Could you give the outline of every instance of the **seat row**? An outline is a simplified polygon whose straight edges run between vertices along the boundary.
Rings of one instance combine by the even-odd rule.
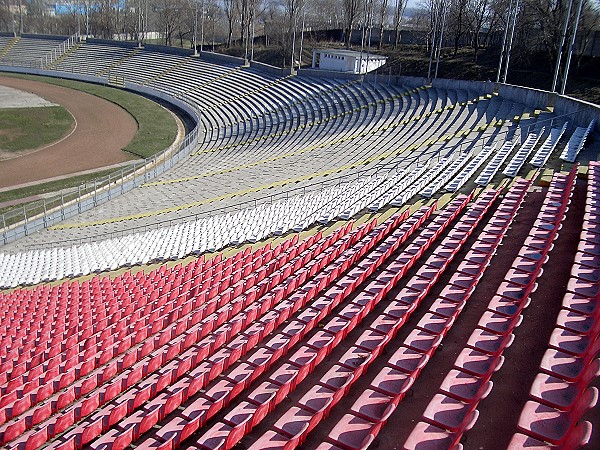
[[[22,416],[18,422],[13,421],[3,428],[3,442],[10,442],[16,438],[21,442],[40,442],[58,434],[71,424],[86,418],[89,412],[104,404],[108,415],[116,406],[114,398],[129,394],[135,386],[140,400],[150,393],[147,388],[140,391],[139,382],[144,377],[159,372],[168,378],[177,374],[183,374],[195,359],[209,356],[225,343],[235,331],[230,328],[236,323],[240,326],[252,320],[262,309],[255,303],[259,295],[281,280],[282,272],[267,276],[264,266],[259,272],[260,276],[251,275],[242,281],[238,296],[232,297],[236,290],[221,289],[213,284],[213,278],[207,279],[208,285],[204,289],[194,290],[184,296],[195,302],[195,309],[188,307],[182,311],[181,318],[173,322],[178,315],[163,323],[168,325],[165,330],[147,337],[139,331],[135,335],[137,344],[140,334],[142,339],[136,350],[125,353],[122,363],[113,360],[92,378],[87,376],[82,387],[75,390],[75,397],[83,396],[73,404],[74,398],[62,394],[51,403],[52,409],[39,418],[45,420],[33,430],[24,434],[21,427],[28,428],[39,421]],[[316,250],[322,251],[328,249],[330,244],[348,232],[347,226],[335,234],[319,242],[289,263],[283,273],[291,274],[294,266],[307,263]],[[238,313],[246,304],[254,313],[239,318]],[[280,293],[271,299],[282,299],[285,291],[280,289]],[[88,438],[94,429],[99,431],[94,425],[85,433]],[[214,329],[220,330],[224,326],[229,330],[212,333]],[[153,390],[158,384],[151,384],[153,395],[158,393]],[[354,241],[346,239],[345,245],[349,245]],[[81,441],[82,435],[76,435],[77,440]],[[163,374],[165,366],[171,368]],[[293,289],[293,282],[286,289]],[[358,235],[368,229],[367,225]],[[37,407],[38,417],[41,409]],[[39,430],[45,430],[43,436]],[[158,377],[157,383],[163,378]]]
[[[281,235],[291,230],[301,231],[318,221],[331,220],[338,216],[348,219],[391,188],[405,173],[398,173],[391,177],[367,176],[352,182],[294,196],[274,202],[246,208],[234,213],[223,214],[119,237],[67,247],[26,251],[15,253],[0,253],[0,287],[15,287],[19,285],[52,281],[68,277],[82,276],[126,266],[143,265],[155,261],[179,259],[189,255],[216,251],[228,245],[237,245],[247,242],[254,243],[271,235]]]
[[[477,406],[493,389],[492,375],[502,366],[504,352],[514,341],[513,331],[523,322],[522,312],[529,304],[531,295],[537,288],[537,279],[543,271],[542,267],[548,259],[548,253],[551,249],[561,227],[573,188],[576,171],[575,167],[568,175],[555,174],[536,220],[518,255],[473,332],[467,342],[467,346],[456,359],[453,370],[448,373],[438,392],[431,400],[419,422],[405,443],[405,448],[414,449],[426,441],[436,448],[459,448],[461,437],[474,425],[478,418]]]
[[[549,158],[567,129],[569,123],[570,122],[566,121],[561,128],[552,128],[550,133],[544,142],[532,158],[531,161],[532,166],[537,167],[543,167],[546,163]]]
[[[578,448],[587,444],[591,436],[592,424],[586,421],[579,422],[583,414],[597,403],[598,393],[596,388],[588,388],[589,384],[600,375],[600,360],[598,356],[600,349],[600,309],[598,305],[598,294],[600,290],[600,280],[598,276],[600,248],[600,168],[597,162],[590,162],[585,213],[580,239],[570,278],[560,311],[538,374],[532,384],[529,395],[530,399],[524,406],[518,422],[519,432],[514,435],[509,447],[513,449],[525,447],[546,446],[565,448]]]
[[[349,371],[348,382],[339,389],[329,392],[321,383],[308,391],[295,407],[290,408],[270,430],[257,439],[251,448],[290,448],[302,443],[308,434],[336,405],[362,375],[406,322],[427,292],[403,289],[387,307],[381,315],[377,316],[342,357],[338,369],[335,364],[331,370]],[[392,374],[393,379],[388,378],[383,383],[387,390],[366,389],[351,409],[351,413],[344,416],[330,434],[330,441],[342,448],[356,448],[360,445],[365,447],[373,441],[370,437],[380,428],[396,406],[395,395],[401,396],[405,391],[405,383]],[[441,233],[435,220],[419,234],[413,245],[408,247],[372,282],[367,286],[359,298],[389,293],[427,248],[416,248],[421,243],[426,243],[429,248]],[[465,241],[499,193],[490,191],[478,198],[452,228],[464,227]],[[441,251],[448,265],[462,246],[454,240],[451,252],[446,245],[457,237],[449,236],[434,247],[434,254]],[[396,352],[392,358],[400,366],[413,357],[403,349]],[[346,363],[345,355],[354,359]],[[406,376],[403,381],[407,384],[410,377]],[[362,357],[362,361],[354,363],[358,357]],[[417,348],[418,337],[413,340]],[[409,351],[418,352],[414,346]],[[413,288],[417,289],[416,283],[412,283]],[[412,280],[406,285],[411,286]]]
[[[400,215],[391,219],[377,228],[373,228],[374,221],[352,233],[351,239],[332,249],[320,263],[301,268],[292,276],[285,280],[288,289],[275,295],[276,301],[258,300],[264,308],[261,318],[239,335],[225,341],[226,346],[203,361],[198,360],[199,367],[193,371],[195,380],[204,373],[202,380],[195,383],[192,390],[189,379],[184,378],[177,383],[183,390],[168,389],[166,393],[157,397],[136,414],[122,421],[114,429],[91,444],[94,448],[108,446],[115,440],[131,442],[136,439],[153,425],[167,417],[174,408],[191,399],[196,403],[182,413],[187,414],[185,422],[183,417],[178,416],[179,425],[172,424],[161,428],[164,433],[163,439],[168,441],[169,446],[176,444],[180,435],[176,431],[187,434],[200,426],[225,400],[225,395],[238,391],[240,387],[233,389],[232,382],[219,378],[212,387],[207,384],[250,351],[245,361],[252,369],[245,374],[259,376],[267,368],[272,360],[275,349],[284,350],[272,343],[270,351],[261,346],[255,348],[259,343],[264,341],[269,334],[308,302],[316,302],[320,292],[325,289],[338,277],[341,271],[346,271],[356,258],[367,252],[389,233],[407,215]],[[305,312],[303,316],[305,320],[312,317],[309,322],[311,327],[317,326],[314,308],[311,315]],[[200,388],[204,388],[204,395],[195,395]],[[72,438],[63,435],[62,440]],[[301,337],[294,331],[293,336]],[[231,388],[224,388],[225,384]]]
[[[596,124],[596,120],[592,119],[587,127],[578,127],[572,135],[563,151],[560,156],[560,158],[566,161],[574,163],[579,153],[583,148],[589,135],[594,129]]]
[[[380,372],[376,375],[368,389],[358,398],[350,409],[350,413],[343,416],[329,434],[328,442],[321,445],[318,449],[365,449],[369,447],[393,411],[402,400],[429,361],[458,316],[488,265],[490,260],[512,220],[509,214],[502,219],[495,219],[497,238],[492,241],[484,240],[479,236],[438,298]],[[435,250],[417,273],[396,296],[397,300],[404,303],[408,308],[398,325],[405,323],[443,273],[479,223],[498,195],[494,190],[482,195]],[[515,215],[527,188],[528,182],[513,187],[498,209]],[[497,225],[503,220],[503,228]]]
[[[523,166],[538,143],[544,133],[545,127],[543,127],[538,131],[529,132],[526,139],[513,157],[508,163],[504,169],[503,174],[508,177],[515,177]]]
[[[374,305],[377,300],[382,298],[386,291],[386,286],[379,286],[366,297],[361,296],[345,304],[343,309],[326,323],[323,328],[306,341],[306,346],[297,351],[289,360],[273,372],[266,384],[275,384],[275,386],[259,385],[225,420],[206,431],[197,441],[200,446],[215,448],[229,448],[255,424],[261,421],[265,412],[270,410],[284,398],[306,376],[311,372],[314,368],[348,332],[356,326]],[[427,208],[411,221],[412,216],[406,221],[406,227],[402,225],[374,251],[366,255],[361,262],[344,277],[340,279],[332,289],[324,294],[324,298],[318,300],[307,310],[300,313],[297,320],[306,321],[303,317],[310,317],[310,324],[315,325],[324,319],[335,306],[348,296],[375,270],[381,265],[406,238],[406,233],[414,231],[431,212],[432,208]],[[448,212],[439,218],[439,224],[450,220],[457,212],[452,210],[461,206],[461,202],[450,207]],[[272,340],[280,342],[282,338],[286,343],[285,349],[290,348],[297,340],[291,341],[277,334]],[[231,422],[226,422],[228,417],[238,422],[234,432]],[[262,399],[261,405],[255,404],[258,398]],[[141,445],[152,445],[151,441],[146,441]],[[258,412],[252,413],[256,406],[260,406]],[[301,338],[307,330],[303,327]],[[173,444],[179,446],[176,439]],[[275,357],[280,357],[277,351]],[[243,412],[237,408],[244,408]],[[281,348],[278,342],[277,349]]]

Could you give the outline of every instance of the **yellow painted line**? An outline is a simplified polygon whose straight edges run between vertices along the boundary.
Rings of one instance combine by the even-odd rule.
[[[361,107],[333,116],[317,121],[307,122],[307,123],[279,133],[273,133],[266,136],[261,136],[256,138],[243,141],[193,153],[189,156],[196,156],[202,154],[213,153],[222,150],[229,149],[245,145],[253,142],[257,142],[270,139],[274,137],[286,135],[296,131],[324,123],[326,123],[339,117],[343,117],[359,111],[364,108],[365,109],[372,106],[376,106],[377,102],[371,102]],[[406,92],[392,96],[381,101],[392,101],[398,98],[409,95],[413,91],[406,91]],[[419,120],[421,116],[416,117],[418,118],[413,118],[414,121]],[[431,86],[427,86],[422,89],[429,89]]]
[[[313,178],[325,176],[362,166],[383,159],[398,155],[406,151],[413,151],[425,145],[429,142],[439,142],[450,139],[452,135],[437,138],[412,145],[408,147],[380,154],[329,170],[309,174],[294,178],[287,179],[268,184],[242,190],[231,193],[194,202],[154,211],[125,216],[118,217],[97,221],[72,224],[57,225],[49,228],[51,230],[82,228],[139,219],[172,212],[176,212],[235,197],[258,192],[276,187],[281,187],[293,183],[309,180]]]

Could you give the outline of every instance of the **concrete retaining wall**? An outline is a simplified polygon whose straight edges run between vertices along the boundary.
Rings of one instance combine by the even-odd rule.
[[[22,34],[21,37],[24,38],[32,39],[49,40],[53,40],[62,42],[63,41],[67,40],[70,36],[49,35],[37,34]]]
[[[504,84],[495,84],[495,91],[502,97],[517,102],[523,103],[531,107],[539,109],[543,109],[553,104],[555,95],[549,92],[535,89],[512,85]]]
[[[557,115],[573,113],[574,111],[578,111],[572,115],[574,124],[579,127],[588,127],[592,119],[596,119],[596,123],[594,131],[600,133],[600,106],[584,101],[561,95],[557,95],[554,107],[554,111]]]
[[[187,49],[175,47],[161,45],[149,44],[145,44],[144,47],[145,50],[169,54],[173,54],[183,56],[190,56],[194,54],[193,49]]]
[[[311,77],[318,78],[337,79],[348,80],[354,80],[361,79],[363,76],[360,74],[346,73],[347,72],[330,71],[308,68],[303,68],[298,71],[298,75],[301,76]]]
[[[218,63],[231,64],[239,66],[240,65],[245,65],[246,63],[245,59],[237,57],[216,53],[205,51],[200,54],[200,58],[204,60]]]
[[[444,89],[458,89],[470,91],[473,91],[481,95],[488,93],[492,93],[494,90],[494,84],[490,82],[472,81],[466,80],[462,80],[444,79],[439,78],[432,80],[432,86]]]
[[[291,68],[282,68],[255,61],[250,61],[250,67],[254,69],[258,70],[262,72],[277,76],[287,76],[291,74]]]
[[[138,42],[132,41],[120,41],[105,39],[89,38],[85,41],[92,44],[107,45],[125,48],[129,49],[138,47]]]

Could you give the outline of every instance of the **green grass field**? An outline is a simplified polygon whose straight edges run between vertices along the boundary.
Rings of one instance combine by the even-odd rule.
[[[177,135],[177,125],[171,113],[160,105],[146,98],[129,92],[114,88],[75,81],[48,77],[6,73],[2,73],[3,76],[27,79],[61,86],[85,92],[103,98],[120,106],[131,114],[138,123],[138,131],[131,142],[123,150],[142,158],[147,158],[167,148],[175,139]]]
[[[51,106],[47,107],[0,109],[0,151],[13,153],[24,150],[32,150],[57,141],[71,131],[74,123],[74,119],[67,110],[59,106]]]

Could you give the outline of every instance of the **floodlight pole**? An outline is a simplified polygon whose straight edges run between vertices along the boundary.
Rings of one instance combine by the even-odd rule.
[[[251,61],[254,61],[254,48],[255,30],[255,17],[256,13],[255,8],[255,4],[253,4],[252,24],[252,31],[251,50]],[[214,21],[213,23],[213,31],[214,29]]]
[[[496,81],[497,84],[500,80],[502,65],[506,48],[506,44],[508,35],[508,30],[510,26],[510,21],[511,17],[513,0],[510,0],[506,20],[506,24],[503,36],[501,52],[498,67]]]
[[[561,39],[558,51],[557,58],[554,75],[551,92],[556,92],[556,88],[560,67],[562,55],[564,48],[571,13],[572,5],[574,0],[570,0],[568,4],[567,12],[565,18]]]
[[[364,0],[363,14],[362,23],[361,42],[360,57],[360,62],[359,73],[362,73],[362,68],[363,56],[365,39],[366,27],[367,4],[368,0]],[[352,36],[350,34],[349,38],[349,42],[351,45],[351,40]]]
[[[294,62],[295,46],[296,30],[297,26],[296,13],[295,7],[292,13],[293,14],[292,18],[291,16],[293,29],[292,32],[292,42],[291,61],[291,65],[290,63],[292,74],[295,66]]]
[[[434,19],[434,25],[432,37],[430,54],[428,70],[428,77],[427,75],[428,80],[431,80],[431,73],[434,51],[435,46],[436,48],[437,40],[437,32],[439,17],[439,5],[436,9]],[[441,0],[440,3],[441,5]]]
[[[447,12],[447,9],[445,4],[443,0],[442,1],[443,14],[442,19],[442,24],[440,32],[440,36],[438,44],[436,64],[434,78],[437,78],[441,52],[442,45],[445,28]]]
[[[303,13],[302,24],[301,37],[299,55],[299,63],[298,70],[302,69],[301,68],[302,60],[303,45],[304,33],[305,22],[306,10],[305,3],[303,3]]]
[[[516,23],[517,13],[518,15],[519,0],[516,0],[515,6],[512,19],[512,25],[510,37],[507,50],[507,54],[503,77],[503,83],[506,83],[508,68],[509,66],[510,56]]]
[[[198,2],[196,1],[193,3],[195,4],[194,17],[194,23],[193,42],[194,56],[198,56],[197,47],[197,35],[198,15]]]
[[[89,37],[89,5],[88,0],[85,0],[85,8],[86,34],[86,39],[88,35]]]
[[[138,28],[137,33],[138,43],[138,47],[141,48],[142,44],[142,15],[141,0],[138,0]],[[86,9],[86,14],[87,12],[87,7]]]
[[[18,36],[17,35],[15,24],[15,20],[14,13],[10,7],[9,6],[8,13],[10,14],[12,26],[12,29],[14,37]],[[12,6],[12,3],[11,4]]]
[[[583,0],[580,0],[571,38],[571,41],[567,58],[566,65],[560,94],[564,96],[570,65],[570,64],[575,45],[575,41],[582,9],[583,4]]]
[[[21,36],[23,33],[23,25],[22,6],[22,0],[19,0],[19,32]]]
[[[205,10],[204,0],[202,0],[202,6],[201,4],[202,9],[201,22],[201,33],[200,50],[201,54],[203,52],[204,32],[204,21],[205,13],[204,8]]]
[[[244,59],[247,64],[248,61],[248,53],[249,47],[248,49],[249,31],[249,27],[247,22],[246,21],[245,26],[243,32],[244,35],[245,47]]]

